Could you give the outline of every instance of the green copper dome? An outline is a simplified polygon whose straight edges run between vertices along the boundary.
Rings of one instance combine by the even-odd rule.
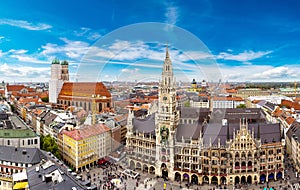
[[[60,62],[56,57],[52,62],[52,64],[60,64]]]
[[[61,62],[61,65],[68,65],[68,61],[65,60]]]

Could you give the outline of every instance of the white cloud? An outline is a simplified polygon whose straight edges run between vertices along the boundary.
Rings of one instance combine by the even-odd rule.
[[[85,37],[89,40],[93,41],[100,38],[102,35],[97,32],[93,31],[90,28],[82,27],[78,30],[75,30],[74,33],[75,36],[79,36],[80,37],[84,36]]]
[[[93,41],[99,39],[102,35],[97,32],[93,32],[89,33],[89,35],[87,36],[87,40],[88,39]]]
[[[168,24],[175,25],[177,23],[179,15],[178,10],[178,8],[174,6],[167,6],[165,14],[166,20],[165,22]]]
[[[279,78],[290,77],[294,77],[298,75],[292,71],[292,70],[285,66],[280,66],[282,67],[277,67],[271,68],[260,73],[258,73],[253,75],[254,78],[263,79],[267,79],[274,78],[272,79]]]
[[[2,50],[0,50],[0,57],[3,57],[3,60],[5,60],[8,62],[16,63],[16,59],[21,63],[32,63],[49,64],[49,57],[42,56],[39,54],[28,54],[28,50],[22,49],[11,49],[6,52],[2,52]]]
[[[277,67],[276,67],[269,65],[254,65],[232,66],[228,66],[222,65],[224,66],[220,66],[221,71],[223,75],[223,79],[225,80],[234,81],[284,81],[299,80],[300,75],[296,71],[300,69],[300,65],[288,65]]]
[[[28,81],[35,80],[44,81],[48,81],[50,76],[50,67],[42,68],[34,67],[19,65],[11,65],[4,63],[5,64],[0,64],[0,74],[3,79],[3,80],[8,81]]]
[[[48,29],[53,27],[52,26],[44,23],[33,23],[23,20],[4,19],[0,19],[0,25],[8,25],[17,27],[22,28],[29,30],[44,30]]]
[[[28,50],[20,49],[18,50],[12,49],[8,51],[8,53],[17,54],[24,54],[28,52]]]
[[[50,62],[48,60],[46,61],[39,60],[38,58],[27,55],[21,54],[23,55],[19,54],[15,54],[10,56],[11,58],[15,58],[19,60],[20,62],[31,63],[38,63],[49,64]]]
[[[73,41],[66,38],[60,38],[65,44],[61,46],[60,46],[56,44],[47,43],[46,45],[42,46],[43,51],[41,53],[45,55],[50,55],[63,54],[68,57],[72,59],[79,59],[85,54],[89,47],[89,44],[85,42],[81,41]]]
[[[121,72],[126,73],[134,74],[138,72],[140,69],[138,68],[130,69],[124,68],[126,69],[122,69]]]
[[[271,51],[261,51],[255,52],[251,50],[247,51],[245,51],[241,53],[237,54],[230,54],[232,53],[223,52],[219,53],[216,57],[217,59],[230,60],[245,62],[247,62],[255,59],[260,58],[273,52]]]
[[[178,61],[188,61],[192,60],[197,61],[195,60],[211,59],[215,57],[210,53],[208,52],[196,51],[187,51],[180,54],[177,52],[175,53],[177,54],[175,59],[178,59]]]

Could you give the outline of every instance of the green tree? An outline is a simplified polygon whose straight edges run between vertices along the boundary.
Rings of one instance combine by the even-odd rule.
[[[42,101],[45,102],[49,102],[49,97],[45,97],[41,98]]]
[[[16,111],[15,106],[11,104],[10,107],[11,107],[11,111],[14,113]]]
[[[40,147],[43,151],[44,149],[45,151],[50,152],[59,159],[61,159],[61,156],[58,149],[58,146],[54,138],[53,138],[49,135],[45,136],[41,136],[40,139],[41,140]]]
[[[184,107],[190,107],[190,102],[188,101],[184,103]]]
[[[240,104],[236,107],[239,108],[246,108],[246,105],[244,104]]]

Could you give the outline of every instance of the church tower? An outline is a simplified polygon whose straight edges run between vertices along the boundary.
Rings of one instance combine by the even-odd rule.
[[[64,81],[69,81],[69,72],[68,65],[68,61],[65,60],[61,62],[61,69],[62,67],[61,72],[61,79]]]
[[[49,102],[52,103],[57,103],[57,99],[63,85],[64,81],[69,81],[68,62],[66,61],[62,61],[61,64],[59,60],[55,58],[52,62],[51,67],[51,78],[49,81]]]
[[[175,80],[173,75],[173,71],[172,64],[167,45],[166,50],[166,55],[163,67],[162,76],[159,86],[159,95],[158,112],[156,115],[157,126],[156,127],[156,163],[156,174],[166,178],[174,179],[173,173],[174,163],[174,154],[175,134],[176,128],[179,122],[179,112],[176,105],[176,93]]]

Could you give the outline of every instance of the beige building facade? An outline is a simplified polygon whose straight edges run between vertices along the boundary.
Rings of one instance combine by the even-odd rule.
[[[197,108],[183,109],[178,109],[176,105],[176,93],[175,82],[173,76],[171,60],[167,49],[165,61],[163,66],[162,79],[159,88],[159,95],[158,108],[157,112],[149,114],[145,117],[141,118],[134,117],[133,111],[129,110],[127,125],[127,136],[126,146],[128,163],[131,168],[154,174],[157,176],[181,182],[196,184],[227,184],[225,185],[264,182],[280,179],[284,177],[284,143],[279,124],[269,124],[265,121],[261,109],[217,109],[210,112],[208,109]]]

